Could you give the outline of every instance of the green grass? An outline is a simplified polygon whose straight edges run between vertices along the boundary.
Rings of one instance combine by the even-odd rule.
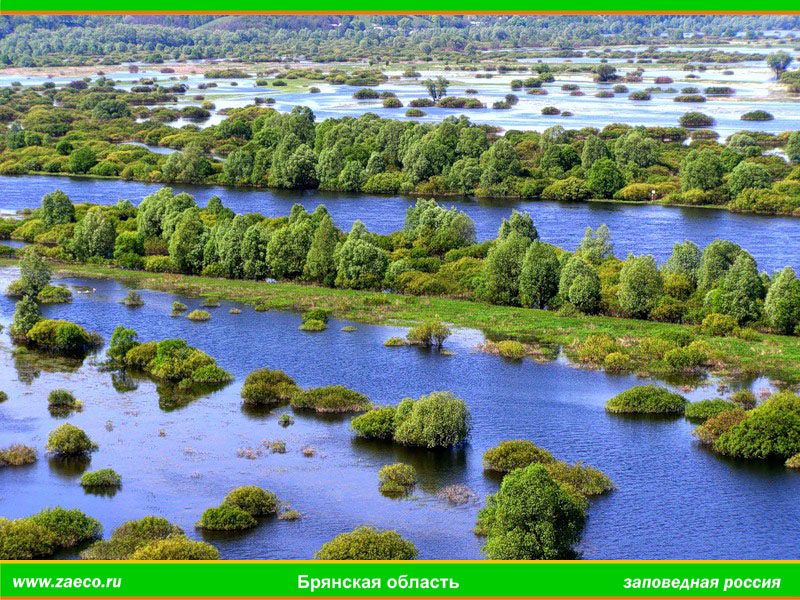
[[[616,339],[633,339],[659,336],[676,329],[695,329],[688,326],[639,320],[599,316],[561,316],[551,311],[491,305],[472,301],[422,297],[328,288],[292,283],[266,283],[171,274],[154,274],[102,266],[57,264],[56,269],[60,275],[119,279],[146,288],[177,293],[190,296],[215,295],[219,298],[274,310],[304,312],[312,308],[325,308],[338,318],[372,324],[411,325],[430,320],[438,320],[457,326],[477,329],[494,339],[514,338],[534,346],[545,355],[554,357],[562,347],[572,356],[577,345],[591,335],[606,334]],[[766,375],[787,382],[800,381],[800,344],[797,337],[761,334],[755,342],[732,337],[713,337],[696,333],[696,339],[706,340],[715,353],[714,374],[728,376]],[[647,364],[635,363],[634,370],[640,373],[647,372]],[[3,259],[0,265],[17,264],[14,260]]]

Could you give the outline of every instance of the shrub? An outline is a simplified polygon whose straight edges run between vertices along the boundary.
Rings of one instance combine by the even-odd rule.
[[[435,346],[441,348],[445,340],[451,333],[450,329],[445,325],[439,321],[427,321],[409,330],[406,336],[409,343],[422,345],[424,347],[428,347]]]
[[[361,437],[372,439],[390,439],[394,436],[396,411],[395,407],[391,406],[384,406],[375,408],[351,420],[351,429]]]
[[[280,426],[286,427],[294,424],[294,419],[290,414],[284,413],[277,419]]]
[[[785,467],[795,469],[800,469],[800,453],[794,455],[785,461]]]
[[[187,315],[187,319],[194,321],[205,321],[210,320],[211,316],[209,312],[201,310],[194,310]]]
[[[417,476],[414,467],[405,463],[395,463],[397,464],[383,466],[379,471],[380,491],[389,494],[400,494],[407,493],[415,484],[417,480]]]
[[[769,121],[774,119],[774,116],[770,113],[766,111],[760,110],[753,110],[755,111],[750,111],[741,115],[740,119],[744,121]]]
[[[321,560],[413,560],[417,558],[418,552],[414,544],[404,539],[395,530],[381,531],[373,527],[362,526],[355,529],[351,532],[340,534],[330,541],[324,544],[319,551],[315,553],[314,558]]]
[[[753,459],[779,459],[784,460],[800,452],[800,396],[789,392],[783,392],[772,396],[762,404],[747,413],[746,418],[723,433],[716,439],[713,446],[716,451],[733,457]]]
[[[577,357],[582,362],[588,362],[596,364],[604,363],[606,356],[612,353],[620,352],[621,348],[613,338],[606,334],[595,334],[587,337],[577,350]]]
[[[80,484],[84,487],[115,487],[121,485],[121,476],[112,469],[109,468],[83,474],[80,480]]]
[[[610,478],[600,470],[588,465],[583,465],[580,461],[573,465],[560,461],[555,461],[544,465],[551,477],[569,491],[574,491],[584,497],[600,495],[615,488]]]
[[[606,371],[613,373],[619,373],[627,371],[632,368],[632,362],[629,356],[621,352],[610,352],[604,359],[603,364]]]
[[[57,545],[63,548],[70,548],[88,540],[99,538],[102,533],[102,527],[98,521],[89,517],[77,509],[68,510],[59,507],[45,509],[29,518],[31,521],[52,533]]]
[[[48,403],[50,407],[73,408],[79,408],[81,404],[70,391],[63,389],[55,389],[50,392],[48,396]]]
[[[357,328],[354,326],[345,326],[341,328],[341,331],[346,332],[353,332],[357,331]]]
[[[525,350],[521,342],[514,340],[502,340],[495,344],[500,355],[506,358],[514,359],[518,360],[524,358],[526,354]]]
[[[686,408],[685,415],[689,420],[703,421],[716,416],[723,412],[736,409],[737,405],[732,402],[726,401],[720,398],[714,398],[690,403]]]
[[[85,456],[92,452],[97,450],[98,446],[89,437],[84,431],[73,425],[67,423],[58,427],[49,434],[46,449],[54,454],[61,456]]]
[[[34,463],[38,457],[35,448],[17,443],[0,450],[0,467],[7,466],[21,466]]]
[[[67,287],[47,285],[41,290],[37,296],[37,300],[42,304],[59,303],[67,303],[72,301],[72,293]]]
[[[72,356],[84,354],[98,343],[84,328],[68,321],[45,319],[41,319],[27,332],[26,337],[31,344],[44,351]]]
[[[369,399],[364,395],[340,385],[335,385],[309,389],[298,393],[291,399],[291,406],[296,409],[309,409],[319,412],[354,412],[368,410],[371,406]]]
[[[487,558],[494,560],[520,560],[561,559],[574,557],[573,545],[578,542],[586,520],[586,512],[583,501],[572,495],[554,480],[543,465],[533,464],[506,475],[497,494],[488,497],[486,506],[479,514],[476,532],[485,533],[487,538],[483,551]]]
[[[260,369],[249,373],[244,382],[241,392],[241,396],[246,404],[265,405],[286,403],[296,394],[300,391],[293,379],[280,370]]]
[[[81,558],[87,560],[124,560],[129,558],[131,554],[139,548],[153,541],[170,538],[183,537],[183,532],[181,528],[160,517],[149,516],[138,520],[125,522],[113,531],[110,539],[96,542],[81,553]]]
[[[276,514],[278,510],[279,502],[277,496],[271,492],[257,486],[243,486],[234,489],[224,499],[222,506],[232,506],[237,507],[245,511],[253,517]]]
[[[629,94],[628,99],[636,101],[647,101],[652,99],[651,94],[645,91],[637,91]]]
[[[195,526],[210,530],[242,530],[251,528],[257,525],[256,520],[247,512],[238,506],[228,505],[221,505],[223,506],[209,508],[205,510],[201,518]]]
[[[310,320],[314,320],[324,322],[322,323],[327,323],[329,319],[329,311],[321,308],[316,308],[311,310],[307,311],[302,314],[302,322],[304,323]]]
[[[182,312],[188,310],[188,309],[187,305],[177,301],[172,302],[172,310],[176,312]]]
[[[714,126],[715,120],[708,115],[698,112],[686,112],[679,119],[679,123],[682,127],[693,128],[704,128]]]
[[[607,402],[605,407],[608,412],[617,413],[640,414],[682,414],[688,402],[686,398],[676,393],[671,392],[665,388],[654,385],[636,386],[625,391],[612,398]]]
[[[698,94],[688,94],[684,95],[675,96],[673,99],[674,102],[695,103],[701,103],[706,102],[706,97]]]
[[[704,91],[706,95],[732,95],[736,92],[733,88],[725,86],[714,86],[710,87],[706,87]]]
[[[157,342],[151,341],[134,346],[125,354],[124,361],[125,364],[132,367],[143,369],[155,359],[157,354]]]
[[[326,323],[322,321],[314,319],[309,319],[311,320],[304,321],[299,327],[300,330],[310,332],[318,332],[327,329]]]
[[[497,446],[486,451],[483,456],[484,469],[505,473],[509,473],[519,468],[524,468],[531,464],[547,464],[555,461],[552,455],[546,450],[537,446],[529,440],[507,440],[502,442]]]
[[[129,560],[219,560],[219,551],[213,546],[205,542],[191,540],[182,535],[150,542],[138,549],[129,556]]]
[[[144,305],[144,301],[139,293],[134,291],[129,291],[123,300],[119,302],[129,307],[139,307]]]
[[[175,273],[177,270],[169,256],[156,255],[154,256],[147,256],[144,260],[144,269],[149,272],[166,273]]]
[[[409,398],[402,400],[397,409],[394,439],[397,443],[430,448],[455,446],[465,440],[469,432],[470,424],[469,410],[465,402],[447,392],[434,392],[427,396],[422,396],[417,400]]]
[[[709,418],[701,425],[696,428],[692,433],[702,443],[706,445],[713,445],[716,440],[724,433],[747,418],[747,413],[739,408],[732,410],[724,411],[715,416]]]
[[[301,518],[300,512],[296,510],[286,510],[277,516],[279,520],[285,520],[292,521],[297,520]]]
[[[384,346],[390,347],[405,346],[407,341],[403,338],[394,336],[389,338],[384,342]]]
[[[703,320],[700,329],[704,334],[712,336],[726,336],[735,335],[739,329],[737,320],[732,316],[724,314],[714,313],[709,313]]]
[[[30,519],[19,519],[12,521],[5,519],[0,519],[0,560],[30,560],[50,556],[56,549],[57,545],[55,535],[45,528],[37,524]]]
[[[731,401],[738,406],[745,410],[750,410],[756,406],[757,402],[755,394],[748,390],[740,390],[731,395]]]
[[[388,97],[383,100],[383,107],[392,109],[397,108],[401,108],[403,105],[399,99],[395,97]]]
[[[549,106],[541,109],[541,114],[545,116],[556,116],[561,114],[561,110],[555,107]]]
[[[405,116],[408,117],[416,118],[425,116],[426,114],[425,112],[419,109],[415,108],[410,108],[406,111]]]

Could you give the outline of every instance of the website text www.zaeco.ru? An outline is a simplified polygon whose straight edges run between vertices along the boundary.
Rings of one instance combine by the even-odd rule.
[[[109,577],[104,580],[100,578],[40,578],[27,577],[25,578],[12,578],[12,585],[14,589],[38,589],[81,588],[108,589],[106,588],[120,588],[122,584],[122,578],[113,578]]]

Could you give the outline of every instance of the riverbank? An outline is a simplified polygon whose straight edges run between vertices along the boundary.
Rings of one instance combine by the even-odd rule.
[[[724,378],[741,379],[767,376],[781,386],[800,383],[800,344],[796,337],[757,333],[748,339],[703,335],[690,326],[622,318],[594,316],[564,316],[552,311],[493,305],[469,301],[328,288],[292,283],[272,283],[133,271],[104,266],[59,263],[55,267],[59,277],[113,278],[132,286],[193,296],[210,296],[251,305],[261,310],[305,311],[311,308],[325,308],[339,318],[371,324],[410,325],[429,320],[440,320],[453,326],[480,330],[491,340],[517,339],[525,343],[528,355],[536,359],[554,359],[563,348],[569,358],[588,366],[601,367],[587,360],[584,344],[590,336],[608,335],[629,357],[630,363],[626,370],[640,374],[676,378],[692,375],[695,381],[702,372],[695,370],[687,372],[665,370],[665,363],[638,350],[643,339],[672,339],[682,330],[709,348],[708,373]],[[15,260],[0,260],[0,265],[14,265]]]

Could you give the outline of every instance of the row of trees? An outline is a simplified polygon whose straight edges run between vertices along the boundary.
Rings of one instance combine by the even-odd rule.
[[[51,256],[81,261],[113,260],[122,267],[232,278],[298,280],[351,289],[389,289],[403,293],[481,299],[491,303],[547,309],[561,309],[672,322],[699,323],[710,314],[724,315],[736,326],[751,326],[792,334],[800,322],[800,285],[791,266],[771,275],[759,272],[752,256],[732,241],[716,240],[703,249],[692,242],[676,243],[668,260],[660,266],[652,256],[628,256],[624,261],[615,257],[609,228],[588,229],[578,248],[572,253],[542,241],[529,214],[514,211],[502,224],[495,240],[477,243],[473,221],[462,212],[440,206],[435,200],[420,200],[407,211],[404,229],[388,235],[373,234],[358,220],[347,234],[339,230],[322,204],[312,214],[296,204],[288,217],[269,218],[258,214],[236,215],[214,196],[205,208],[198,207],[190,195],[165,188],[145,198],[137,209],[124,200],[112,207],[73,205],[62,191],[46,194],[40,207],[14,230],[41,230],[35,239],[58,244],[41,250]]]

